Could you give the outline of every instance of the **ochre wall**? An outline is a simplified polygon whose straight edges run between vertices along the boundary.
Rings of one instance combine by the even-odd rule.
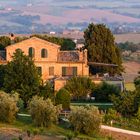
[[[56,91],[60,90],[63,86],[64,87],[67,81],[65,80],[61,80],[57,79],[59,80],[55,80],[54,89]]]
[[[20,49],[27,55],[28,55],[28,51],[30,47],[33,47],[35,50],[35,54],[34,61],[43,61],[56,62],[57,60],[57,56],[60,46],[56,45],[52,43],[50,43],[46,41],[33,37],[34,38],[31,38],[27,40],[23,41],[19,43],[17,43],[13,45],[7,47],[6,50],[6,59],[7,61],[11,61],[12,58],[11,57],[15,51],[16,49]],[[46,58],[41,58],[41,49],[43,49],[43,48],[47,49],[48,53],[48,57]]]

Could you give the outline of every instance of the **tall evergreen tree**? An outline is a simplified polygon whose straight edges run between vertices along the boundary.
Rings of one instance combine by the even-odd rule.
[[[104,63],[115,64],[119,65],[118,66],[117,68],[109,68],[105,67],[102,69],[104,72],[108,72],[112,74],[116,73],[120,74],[123,70],[122,66],[122,62],[120,52],[118,47],[114,45],[116,44],[115,43],[113,35],[110,30],[105,25],[101,24],[96,24],[91,23],[85,31],[84,33],[85,43],[85,47],[88,51],[88,61]],[[93,67],[91,67],[91,70],[93,70]]]
[[[31,97],[37,94],[38,94],[39,90],[40,82],[40,76],[38,74],[37,68],[36,68],[32,59],[25,55],[24,54],[20,49],[17,49],[13,56],[12,57],[12,61],[7,64],[5,76],[4,81],[4,86],[6,91],[8,92],[15,91],[19,93],[21,98],[22,98],[25,103],[26,104]]]

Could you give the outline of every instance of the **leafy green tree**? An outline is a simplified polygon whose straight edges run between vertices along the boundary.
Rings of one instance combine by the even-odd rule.
[[[94,88],[95,87],[93,82],[91,81],[92,80],[86,77],[74,77],[69,80],[68,81],[65,86],[64,88],[69,92],[73,99],[79,100],[80,99],[86,99],[88,94],[89,96],[92,92]]]
[[[101,24],[96,24],[91,23],[85,31],[84,33],[85,43],[85,47],[88,51],[88,61],[97,62],[103,63],[116,64],[119,66],[117,67],[109,67],[111,68],[106,67],[102,68],[101,72],[110,72],[108,73],[113,74],[115,73],[119,74],[123,71],[122,64],[121,56],[119,48],[116,45],[115,47],[115,43],[113,35],[110,30],[105,25]],[[93,68],[92,66],[90,67],[91,73],[95,72],[95,67],[97,71],[97,67],[94,66]]]
[[[0,65],[0,88],[1,90],[4,86],[4,80],[6,68],[6,65]]]
[[[1,36],[0,39],[0,50],[4,50],[5,48],[6,47],[11,44],[11,41],[9,37],[5,36]]]
[[[7,92],[15,91],[19,93],[22,100],[24,101],[25,105],[26,105],[29,99],[33,96],[37,94],[38,94],[39,90],[40,82],[40,78],[38,74],[37,68],[36,68],[32,59],[25,55],[24,54],[20,49],[17,49],[13,56],[12,57],[12,61],[7,64],[5,76],[4,81],[4,87]]]
[[[96,85],[96,87],[93,91],[92,96],[96,97],[95,98],[95,101],[100,102],[111,102],[111,98],[109,98],[113,95],[114,95],[118,96],[120,92],[118,88],[114,85],[108,84],[104,82],[98,85]]]
[[[56,94],[56,98],[55,101],[56,105],[62,104],[62,108],[65,110],[69,110],[70,108],[70,102],[71,98],[69,92],[65,89],[64,88],[60,89]]]
[[[61,45],[61,49],[62,51],[67,50],[65,51],[70,50],[74,50],[76,46],[75,41],[74,43],[71,39],[67,39],[63,38],[63,40],[62,44],[59,45]]]
[[[42,83],[39,88],[40,88],[39,96],[43,97],[45,99],[49,98],[54,99],[54,88],[52,83],[48,82],[43,83],[42,81]]]
[[[111,99],[113,103],[115,109],[124,116],[129,117],[127,116],[132,116],[136,114],[138,110],[138,105],[137,96],[137,92],[128,91],[126,92],[120,93],[119,96],[112,95]]]

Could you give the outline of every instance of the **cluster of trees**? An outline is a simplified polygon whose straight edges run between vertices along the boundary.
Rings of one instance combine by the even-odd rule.
[[[74,50],[76,46],[75,41],[74,43],[71,39],[63,38],[55,37],[46,35],[42,35],[34,34],[36,35],[31,35],[42,39],[43,39],[56,44],[60,45],[62,47],[59,49],[64,50]]]
[[[64,50],[74,50],[76,46],[75,41],[74,43],[71,39],[63,38],[55,37],[46,35],[42,35],[36,34],[29,37],[33,37],[34,36],[40,38],[53,43],[60,45],[62,47],[59,49]],[[0,39],[0,50],[4,50],[6,46],[7,47],[9,45],[11,45],[11,43],[17,43],[27,39],[28,39],[30,38],[25,36],[21,37],[15,37],[13,41],[11,41],[10,37],[6,36],[1,36]]]
[[[134,52],[138,51],[140,47],[140,43],[136,44],[132,42],[127,42],[123,43],[118,43],[117,45],[121,50],[122,51],[129,51]]]

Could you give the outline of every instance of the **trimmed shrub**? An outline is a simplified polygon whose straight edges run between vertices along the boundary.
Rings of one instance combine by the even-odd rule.
[[[57,92],[55,101],[57,105],[62,104],[62,108],[65,110],[69,110],[70,108],[70,95],[68,91],[65,89],[63,88],[61,89]]]
[[[29,111],[32,117],[33,121],[36,126],[47,127],[51,125],[52,123],[56,123],[58,119],[58,116],[60,109],[59,107],[53,105],[52,101],[49,99],[44,100],[42,97],[34,96],[30,102],[29,105]]]
[[[18,98],[16,94],[14,95],[15,94],[11,95],[6,93],[2,91],[0,91],[0,121],[5,122],[9,122],[9,123],[14,121],[15,119],[16,114],[18,111],[17,102]]]
[[[87,134],[90,134],[98,132],[100,128],[101,122],[101,116],[97,107],[92,106],[89,106],[85,107],[73,107],[71,112],[70,115],[69,119],[71,124],[72,124],[73,127],[75,132],[79,132]]]

